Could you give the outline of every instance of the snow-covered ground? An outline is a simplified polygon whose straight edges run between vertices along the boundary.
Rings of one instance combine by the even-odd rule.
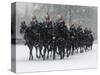
[[[72,56],[71,55],[68,59],[67,57],[62,60],[59,59],[53,60],[52,59],[43,61],[42,59],[38,60],[36,57],[35,53],[35,49],[33,47],[33,54],[34,58],[33,61],[29,61],[28,59],[29,55],[29,50],[27,46],[23,45],[16,45],[16,72],[28,72],[43,71],[49,71],[60,70],[64,70],[79,69],[94,68],[98,67],[97,66],[97,61],[98,51],[97,51],[98,49],[97,44],[94,44],[93,46],[93,50],[88,51],[88,52],[76,54]]]

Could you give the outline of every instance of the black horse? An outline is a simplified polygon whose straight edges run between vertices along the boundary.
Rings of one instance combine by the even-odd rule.
[[[29,60],[33,60],[33,57],[32,52],[34,40],[31,38],[33,37],[32,34],[33,34],[30,28],[30,27],[27,26],[25,22],[25,21],[21,23],[21,27],[20,32],[22,34],[24,34],[25,45],[27,45],[30,51],[29,54]]]

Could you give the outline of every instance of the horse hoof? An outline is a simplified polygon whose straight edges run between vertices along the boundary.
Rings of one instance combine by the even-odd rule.
[[[34,59],[29,59],[29,61],[33,60]]]
[[[47,57],[47,59],[48,61],[49,57]]]
[[[38,58],[40,59],[40,55]]]
[[[69,57],[69,55],[66,56]]]
[[[36,55],[37,58],[40,58],[38,57],[40,56]]]
[[[43,56],[43,60],[45,60],[45,56]]]
[[[83,53],[83,50],[81,50],[80,53]]]
[[[62,60],[64,58],[61,57],[60,59]]]
[[[74,55],[74,53],[71,53],[71,55]]]
[[[55,60],[55,58],[52,59]]]

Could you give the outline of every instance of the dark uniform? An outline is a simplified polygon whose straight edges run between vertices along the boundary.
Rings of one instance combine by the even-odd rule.
[[[43,27],[43,35],[42,38],[43,38],[44,47],[46,48],[44,49],[44,59],[45,59],[45,53],[46,53],[46,51],[48,51],[48,53],[49,53],[50,50],[50,47],[49,47],[51,42],[51,39],[52,39],[52,21],[45,21],[45,22],[43,22],[44,27]],[[47,59],[48,59],[48,56]],[[49,54],[48,54],[49,55]]]
[[[55,25],[56,23],[56,27],[54,28],[56,32],[57,45],[58,49],[59,52],[58,52],[60,56],[60,59],[63,59],[65,55],[65,51],[66,41],[65,39],[66,35],[65,37],[66,33],[66,29],[67,31],[64,20],[63,20],[61,16],[56,22]]]
[[[30,26],[32,33],[31,34],[32,40],[31,40],[33,43],[34,48],[35,46],[36,52],[36,57],[39,58],[38,54],[39,42],[39,38],[40,40],[39,35],[39,30],[38,32],[39,28],[39,22],[37,21],[35,15],[32,19],[31,23],[30,21]]]
[[[71,52],[72,56],[74,54],[75,46],[75,41],[76,29],[74,25],[74,23],[70,28],[70,39],[72,51]]]
[[[83,31],[81,26],[78,26],[76,36],[77,34],[77,42],[80,49],[80,53],[84,52],[83,51],[81,48],[83,47],[84,37]]]

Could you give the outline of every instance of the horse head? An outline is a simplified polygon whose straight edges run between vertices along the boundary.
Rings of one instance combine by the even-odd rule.
[[[22,23],[21,21],[21,24],[20,29],[21,27],[20,31],[21,35],[23,32],[24,34],[27,28],[27,26],[24,20]]]

